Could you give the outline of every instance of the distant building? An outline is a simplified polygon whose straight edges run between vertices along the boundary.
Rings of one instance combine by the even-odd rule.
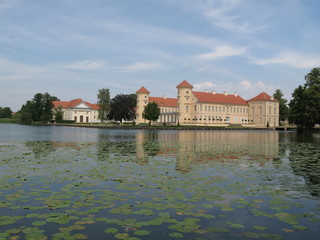
[[[247,101],[242,98],[238,94],[218,93],[214,91],[209,92],[207,91],[204,92],[192,91],[193,86],[185,80],[177,86],[177,98],[155,97],[151,97],[149,92],[146,88],[142,87],[137,91],[137,113],[136,120],[137,124],[148,122],[142,118],[142,113],[148,102],[155,102],[159,105],[161,113],[157,123],[169,123],[185,125],[209,125],[209,126],[234,124],[239,125],[252,125],[260,127],[272,126],[278,126],[279,118],[279,101],[273,98],[264,92]]]
[[[98,105],[83,101],[82,99],[73,99],[75,100],[67,101],[53,101],[54,109],[58,109],[60,106],[63,112],[63,120],[71,120],[77,123],[90,123],[99,122],[98,115],[98,111],[99,107]]]

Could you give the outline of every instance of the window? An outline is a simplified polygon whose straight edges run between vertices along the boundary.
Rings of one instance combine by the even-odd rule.
[[[194,111],[196,112],[196,104],[194,107]]]
[[[225,107],[223,107],[223,112],[225,112]]]
[[[207,106],[205,106],[205,112],[207,112]]]
[[[186,94],[189,94],[189,91],[186,91]]]
[[[200,112],[202,112],[202,105],[200,105]]]
[[[254,112],[255,108],[253,106],[252,108],[252,114],[254,114]]]
[[[277,110],[276,112],[276,107],[274,107],[274,114],[276,114]]]
[[[219,112],[221,112],[221,107],[219,107]]]
[[[271,109],[273,108],[269,107],[269,114],[271,114]]]
[[[186,112],[189,112],[189,106],[186,106]]]

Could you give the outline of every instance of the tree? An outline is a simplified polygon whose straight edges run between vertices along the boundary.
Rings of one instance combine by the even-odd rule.
[[[137,98],[136,94],[118,94],[113,98],[111,99],[110,110],[109,115],[108,113],[108,118],[111,119],[122,122],[123,119],[127,121],[131,121],[135,119],[135,109],[137,102]]]
[[[279,89],[277,89],[273,95],[274,98],[278,100],[279,100],[279,121],[285,121],[287,119],[288,115],[289,109],[287,105],[287,100],[283,98],[283,92]]]
[[[52,120],[53,115],[53,111],[52,111],[54,106],[52,102],[52,101],[56,100],[56,98],[51,96],[47,93],[44,93],[42,99],[42,113],[40,117],[40,120],[43,122],[48,122]]]
[[[0,106],[0,118],[11,118],[12,116],[12,112],[10,108],[11,107],[7,107],[1,108]]]
[[[306,129],[313,128],[316,124],[320,124],[320,107],[319,109],[320,103],[320,68],[313,68],[305,77],[306,82],[303,87],[302,85],[295,89],[292,95],[293,99],[290,101],[289,106],[290,107],[289,118],[290,123],[295,123],[299,128]]]
[[[28,100],[21,108],[20,113],[21,111],[21,121],[24,123],[30,124],[32,121],[36,121],[49,122],[52,118],[53,113],[52,112],[53,107],[52,101],[58,100],[58,98],[54,96],[52,96],[48,93],[47,92],[43,94],[39,93],[35,94],[33,99],[32,100]]]
[[[107,120],[108,114],[110,110],[110,96],[109,89],[99,89],[99,91],[97,95],[98,100],[97,104],[99,105],[98,116],[101,122],[103,122]]]
[[[305,76],[306,84],[304,84],[308,87],[314,86],[315,85],[319,85],[320,83],[320,68],[314,68]]]
[[[63,111],[61,106],[60,106],[54,110],[54,117],[56,122],[61,122],[63,119]]]
[[[149,125],[151,125],[151,121],[157,121],[160,115],[160,109],[156,102],[149,102],[146,106],[142,114],[142,117],[145,119],[149,120]]]

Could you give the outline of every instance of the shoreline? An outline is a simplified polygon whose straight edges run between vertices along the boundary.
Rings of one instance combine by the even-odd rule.
[[[269,127],[271,128],[263,127],[265,128],[257,127],[223,127],[201,126],[149,126],[102,126],[96,125],[66,124],[46,124],[47,126],[68,127],[90,128],[105,129],[111,129],[132,130],[179,130],[177,131],[186,130],[194,130],[221,131],[225,130],[227,131],[234,130],[239,131],[243,130],[248,131],[248,130],[253,131],[285,131],[296,130],[296,128],[294,127]]]

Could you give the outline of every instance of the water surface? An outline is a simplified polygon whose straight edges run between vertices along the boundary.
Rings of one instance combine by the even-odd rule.
[[[40,127],[17,125],[0,125],[0,239],[155,239],[315,239],[319,236],[320,216],[320,140],[319,133],[298,134],[293,132],[259,131],[158,131],[89,129],[66,127]]]

